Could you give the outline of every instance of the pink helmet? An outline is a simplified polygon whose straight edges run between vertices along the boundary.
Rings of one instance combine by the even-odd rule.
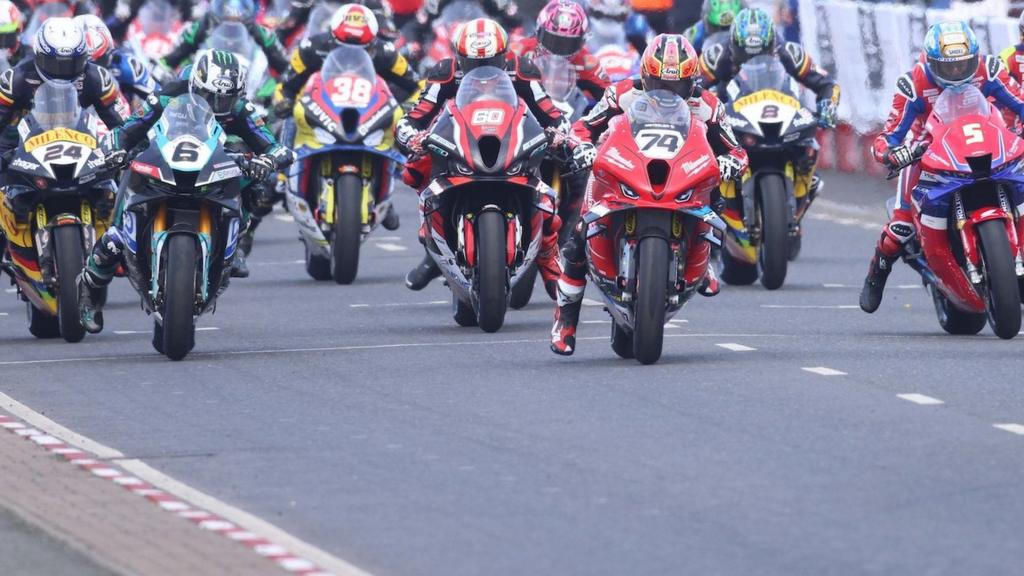
[[[584,46],[589,26],[588,18],[585,9],[579,4],[570,0],[551,0],[541,11],[537,19],[536,33],[540,46],[552,54],[567,57],[573,56]]]

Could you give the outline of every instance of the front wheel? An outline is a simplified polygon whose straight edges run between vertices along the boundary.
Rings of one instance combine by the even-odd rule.
[[[172,235],[168,243],[164,291],[163,332],[163,346],[165,355],[172,360],[182,360],[193,347],[195,328],[194,318],[195,312],[197,255],[195,237],[185,234]]]
[[[505,217],[495,210],[485,210],[475,218],[477,249],[476,253],[477,261],[476,265],[478,298],[477,319],[479,327],[486,332],[492,333],[498,331],[503,326],[508,300]]]
[[[663,238],[649,237],[641,240],[638,250],[637,283],[633,340],[633,350],[635,358],[643,364],[651,364],[657,362],[662,354],[668,283],[669,249],[667,242]]]
[[[989,220],[979,224],[976,229],[980,242],[986,277],[988,318],[996,335],[1003,339],[1011,339],[1020,332],[1022,319],[1020,304],[1021,300],[1015,268],[1014,259],[1010,251],[1008,235],[1003,220]]]
[[[790,252],[789,227],[789,208],[785,183],[780,175],[770,174],[761,177],[759,181],[761,230],[762,234],[758,255],[761,283],[767,290],[775,290],[783,285],[787,272],[788,257]]]
[[[332,244],[331,274],[337,284],[350,284],[355,280],[358,270],[362,238],[363,184],[361,177],[355,174],[344,174],[338,178],[335,190],[336,207]]]
[[[61,336],[68,342],[79,342],[85,337],[85,331],[80,320],[77,279],[84,266],[85,256],[81,228],[72,225],[56,227],[53,231],[53,246],[58,284],[58,316]]]

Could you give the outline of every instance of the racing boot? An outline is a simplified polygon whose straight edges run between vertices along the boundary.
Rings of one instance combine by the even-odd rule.
[[[440,277],[441,272],[431,256],[425,253],[423,260],[407,274],[405,281],[406,286],[411,290],[418,291],[423,289],[434,279]]]
[[[896,261],[898,257],[891,257],[884,254],[880,249],[876,248],[875,255],[871,262],[860,296],[860,306],[866,313],[873,313],[879,308],[883,295],[885,284],[892,268],[892,264]]]
[[[720,283],[714,268],[714,266],[709,263],[707,269],[707,273],[704,280],[697,290],[700,295],[707,297],[715,297],[720,291]]]
[[[247,257],[252,248],[254,238],[255,222],[255,218],[254,221],[247,230],[240,235],[236,249],[236,253],[232,262],[230,276],[233,278],[247,278],[250,272],[247,266]]]
[[[574,354],[576,343],[576,332],[586,283],[585,276],[585,263],[575,263],[567,262],[565,272],[557,283],[557,303],[553,327],[551,333],[551,350],[558,355],[568,356]],[[580,280],[572,277],[577,275]]]
[[[556,213],[548,217],[544,223],[544,231],[539,252],[536,259],[545,288],[551,300],[556,301],[559,295],[558,286],[563,273],[559,250],[558,238],[561,219]]]
[[[99,334],[103,328],[102,301],[102,294],[107,285],[97,285],[96,278],[87,267],[81,272],[77,278],[78,293],[81,324],[86,331],[92,334]]]
[[[388,209],[388,210],[381,223],[384,228],[389,231],[393,231],[398,229],[400,225],[400,221],[399,216],[393,204],[391,204]]]

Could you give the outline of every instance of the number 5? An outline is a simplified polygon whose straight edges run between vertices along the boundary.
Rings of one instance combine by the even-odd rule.
[[[978,123],[970,123],[972,124],[967,124],[962,127],[965,138],[966,136],[965,144],[969,145],[984,142],[984,134],[981,130],[981,125]]]

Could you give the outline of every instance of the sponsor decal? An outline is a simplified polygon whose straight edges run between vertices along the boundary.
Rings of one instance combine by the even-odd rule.
[[[25,170],[29,170],[33,171],[39,169],[40,165],[36,163],[26,161],[21,158],[16,158],[11,164],[12,168],[17,168]]]
[[[307,96],[303,98],[303,103],[307,111],[311,113],[318,122],[327,130],[333,133],[338,132],[338,125],[324,109],[320,105],[313,101],[310,97]]]
[[[97,144],[96,139],[91,135],[65,128],[56,128],[33,137],[26,140],[24,144],[25,150],[29,152],[39,147],[53,142],[60,141],[72,142],[84,145],[92,149],[96,148]]]
[[[636,168],[634,163],[622,156],[621,152],[616,147],[612,147],[605,153],[605,157],[611,162],[619,166],[628,170],[635,170]]]
[[[390,115],[394,110],[389,106],[383,106],[376,112],[364,123],[358,128],[358,133],[365,137],[369,130],[373,129],[379,120],[386,115]]]
[[[706,154],[695,160],[681,163],[681,167],[685,173],[696,173],[707,165],[712,157]]]
[[[802,108],[799,100],[783,93],[773,90],[763,90],[738,99],[734,103],[735,109],[740,109],[752,105],[770,101],[783,104],[792,108]]]

